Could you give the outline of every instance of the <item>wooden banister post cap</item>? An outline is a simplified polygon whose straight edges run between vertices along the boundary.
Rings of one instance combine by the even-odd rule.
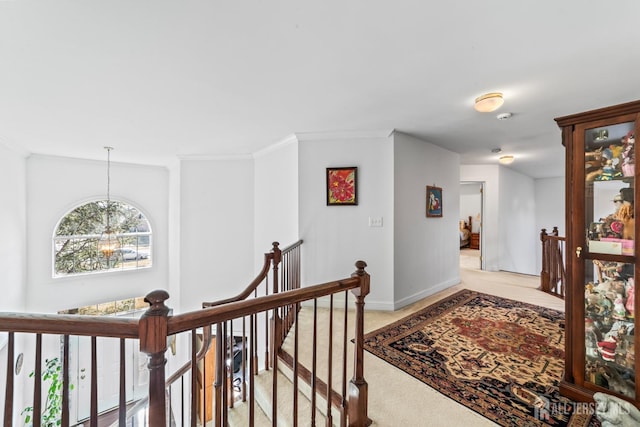
[[[148,315],[165,315],[169,312],[169,308],[163,303],[169,298],[169,293],[164,290],[154,290],[145,296],[144,301],[151,305],[145,314]]]
[[[353,294],[358,297],[363,297],[369,294],[370,290],[370,279],[369,274],[364,270],[367,265],[365,261],[360,260],[355,263],[357,270],[350,277],[358,277],[360,280],[360,287],[352,290]]]
[[[365,268],[367,267],[367,263],[364,261],[360,260],[355,263],[356,269],[355,275],[356,274],[360,276],[365,274]]]
[[[277,268],[277,265],[281,262],[282,258],[282,253],[280,249],[279,248],[279,242],[276,241],[272,243],[273,247],[272,251],[273,255],[273,260],[274,268]]]

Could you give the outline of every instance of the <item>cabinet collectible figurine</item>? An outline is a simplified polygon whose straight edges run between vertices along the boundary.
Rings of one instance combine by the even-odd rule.
[[[637,303],[635,291],[635,280],[638,269],[637,234],[635,227],[636,200],[640,195],[636,180],[635,157],[635,137],[640,126],[640,101],[637,101],[554,119],[562,130],[562,142],[566,149],[566,171],[567,289],[565,297],[566,318],[565,353],[565,375],[560,387],[561,394],[578,401],[591,401],[595,392],[610,394],[632,402],[637,408],[640,402],[639,376],[636,368],[640,342],[635,340]]]

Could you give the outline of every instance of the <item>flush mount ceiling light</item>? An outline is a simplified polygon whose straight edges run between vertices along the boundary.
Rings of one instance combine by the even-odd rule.
[[[504,102],[502,93],[494,92],[496,93],[488,93],[476,98],[474,107],[477,111],[482,112],[492,112],[498,109]]]
[[[504,155],[499,158],[499,163],[502,164],[506,165],[511,164],[514,160],[514,156],[512,155]]]

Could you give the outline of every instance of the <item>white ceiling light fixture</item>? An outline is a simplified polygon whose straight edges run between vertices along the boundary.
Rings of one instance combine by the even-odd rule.
[[[498,160],[500,164],[507,165],[511,164],[514,160],[514,156],[512,155],[503,155],[505,156],[501,156]]]
[[[477,111],[482,112],[492,112],[496,110],[503,105],[504,101],[502,93],[496,92],[485,94],[475,99],[474,107]]]

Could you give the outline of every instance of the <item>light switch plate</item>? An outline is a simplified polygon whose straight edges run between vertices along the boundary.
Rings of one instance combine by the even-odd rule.
[[[383,218],[381,217],[369,217],[369,227],[382,227],[383,225]]]

